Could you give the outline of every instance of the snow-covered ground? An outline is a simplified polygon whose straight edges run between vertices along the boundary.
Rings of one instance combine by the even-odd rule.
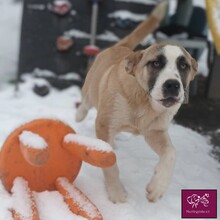
[[[177,160],[173,178],[170,186],[164,197],[158,202],[154,204],[148,202],[145,197],[145,186],[150,179],[153,173],[153,169],[158,160],[156,155],[152,151],[141,136],[134,136],[127,133],[120,134],[116,139],[116,151],[122,180],[128,192],[128,199],[126,203],[120,204],[114,204],[109,201],[105,190],[102,173],[100,169],[87,164],[83,164],[82,169],[74,183],[96,204],[103,216],[104,220],[143,220],[147,219],[160,220],[176,220],[181,218],[181,189],[216,189],[220,190],[220,165],[210,155],[210,151],[212,147],[208,144],[207,138],[189,129],[173,123],[169,131],[173,142],[176,147],[177,153]],[[21,7],[21,3],[12,3],[12,0],[0,0],[0,80],[0,101],[1,105],[0,112],[0,149],[3,144],[7,136],[18,126],[33,119],[40,118],[55,118],[61,120],[74,128],[79,134],[91,137],[95,137],[95,131],[94,127],[96,112],[93,108],[83,123],[77,124],[74,119],[76,109],[75,105],[80,99],[80,92],[78,88],[74,87],[61,91],[51,88],[49,95],[43,98],[36,95],[31,91],[35,83],[44,83],[43,80],[35,79],[29,76],[25,76],[25,83],[20,85],[20,92],[14,93],[14,86],[6,83],[9,78],[15,77],[18,58],[18,46],[20,23]],[[74,220],[83,219],[73,215],[64,203],[59,193],[46,191],[39,193],[35,193],[35,197],[41,220]],[[18,205],[6,191],[0,181],[0,220],[12,220],[9,210],[13,206]],[[220,198],[218,194],[218,204],[220,204]],[[218,218],[220,215],[220,209],[218,209]]]
[[[181,211],[181,189],[219,189],[220,177],[220,165],[209,154],[211,147],[207,142],[206,138],[191,130],[176,124],[172,124],[169,131],[173,142],[176,147],[177,153],[177,159],[176,166],[172,182],[166,194],[160,201],[154,204],[147,202],[145,195],[145,188],[146,184],[150,179],[153,173],[153,169],[158,160],[157,156],[153,152],[141,136],[134,136],[127,133],[120,134],[116,139],[116,152],[121,174],[121,178],[128,192],[128,199],[126,203],[120,204],[114,204],[109,201],[105,191],[104,182],[101,170],[85,163],[82,168],[79,175],[74,183],[97,205],[105,220],[141,220],[145,219],[164,220],[175,220],[180,219]],[[78,134],[85,135],[89,137],[95,137],[95,130],[94,126],[95,120],[96,112],[93,108],[83,123],[76,123],[74,119],[76,109],[75,105],[80,99],[80,92],[78,88],[74,87],[61,91],[51,89],[50,94],[43,98],[36,95],[32,92],[33,85],[39,80],[26,76],[26,82],[20,85],[20,93],[14,94],[14,86],[5,86],[0,93],[1,106],[0,113],[0,147],[12,130],[24,123],[37,118],[55,118],[61,120],[74,128]],[[44,192],[35,194],[41,220],[56,220],[60,219],[73,220],[78,219],[69,213],[70,212],[62,201],[61,196],[56,192]],[[0,184],[0,220],[11,220],[10,212],[8,211],[12,204],[12,200]],[[218,203],[220,203],[220,197],[218,197]],[[220,216],[220,208],[217,215]]]

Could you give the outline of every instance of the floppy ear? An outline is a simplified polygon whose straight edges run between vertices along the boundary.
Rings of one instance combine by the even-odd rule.
[[[192,69],[190,73],[190,81],[192,81],[194,79],[197,72],[198,66],[198,64],[194,58],[191,58],[191,61]],[[188,104],[189,102],[189,85],[188,85],[185,90],[184,99],[183,104]]]
[[[184,93],[184,99],[183,104],[188,104],[189,102],[189,85],[188,85],[185,90]]]
[[[133,75],[134,77],[135,73],[135,69],[137,64],[138,64],[142,57],[143,56],[141,52],[139,51],[137,52],[133,52],[126,57],[125,69],[127,73]]]
[[[190,76],[189,80],[192,81],[194,78],[197,72],[198,66],[197,62],[190,54],[185,48],[181,47],[181,48],[185,54],[189,59],[191,62],[191,66],[192,68],[190,72]]]
[[[191,58],[192,69],[190,74],[191,76],[190,80],[193,80],[194,79],[198,69],[198,64],[194,58]]]

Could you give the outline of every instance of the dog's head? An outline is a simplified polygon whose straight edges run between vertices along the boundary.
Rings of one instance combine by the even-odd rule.
[[[185,49],[178,46],[161,44],[155,44],[144,50],[131,53],[126,59],[126,64],[125,68],[127,72],[135,77],[140,85],[148,94],[150,98],[154,105],[161,106],[165,108],[169,108],[173,106],[179,105],[188,99],[188,89],[190,81],[193,80],[197,71],[197,63]]]

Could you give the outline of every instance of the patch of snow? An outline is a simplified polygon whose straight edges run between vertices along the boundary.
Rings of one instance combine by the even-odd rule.
[[[12,191],[13,205],[11,208],[17,213],[19,214],[22,220],[28,220],[32,219],[33,215],[32,210],[32,201],[30,191],[28,187],[28,183],[22,178],[21,177],[17,177],[14,181],[14,184],[11,191]]]
[[[3,220],[13,220],[12,217],[12,215],[10,211],[13,205],[13,203],[11,195],[7,192],[2,184],[1,180],[0,183],[0,219]]]
[[[81,38],[90,39],[90,34],[89,34],[85,32],[74,29],[71,29],[71,30],[64,32],[64,36],[65,35],[69,37]],[[118,41],[119,39],[114,33],[109,31],[105,31],[104,33],[97,35],[96,39],[108,41]]]
[[[50,87],[50,86],[49,82],[45,79],[41,78],[38,78],[36,79],[34,84],[38,86],[46,86]]]
[[[62,220],[60,219],[69,220],[86,220],[86,219],[71,212],[66,203],[65,204],[62,196],[59,192],[55,191],[50,192],[48,191],[43,191],[45,192],[35,193],[34,192],[36,202],[39,212],[39,216],[41,220]]]
[[[81,78],[79,74],[73,72],[69,72],[71,73],[68,73],[64,75],[60,75],[59,77],[60,79],[71,80],[80,80]]]
[[[32,74],[34,75],[32,76],[41,77],[54,77],[57,75],[55,73],[49,70],[45,70],[38,68],[36,68],[34,69]]]
[[[110,41],[114,41],[112,42],[116,41],[119,41],[120,40],[113,32],[109,31],[105,31],[103,34],[97,35],[97,39],[101,40]]]
[[[108,15],[109,18],[114,18],[129,19],[133,21],[138,22],[145,20],[147,18],[146,14],[136,14],[126,10],[117,10],[119,11],[115,11],[109,14]]]
[[[30,147],[36,149],[44,149],[48,147],[48,146],[46,142],[42,137],[37,134],[30,131],[23,131],[19,136],[20,143],[21,141],[25,146]]]
[[[116,0],[114,1],[123,2],[135,3],[148,4],[155,4],[159,2],[160,1],[154,0]]]
[[[64,142],[68,143],[71,142],[79,144],[87,147],[89,151],[90,150],[94,150],[104,152],[110,152],[112,151],[112,147],[106,142],[102,141],[103,140],[88,137],[70,133],[71,134],[67,134],[64,138]]]
[[[87,33],[76,29],[72,29],[68,31],[63,32],[65,33],[63,34],[69,37],[82,38],[84,38],[89,39],[90,37],[91,36]]]
[[[63,4],[67,4],[70,5],[72,4],[68,1],[70,0],[54,0],[54,4],[58,6],[63,6]]]
[[[42,85],[49,85],[48,81],[43,78],[57,78],[69,80],[80,80],[81,78],[79,74],[74,72],[70,72],[65,74],[66,75],[57,75],[53,72],[49,70],[37,68],[36,68],[30,73],[25,73],[21,75],[22,80],[27,80],[31,78],[33,80],[32,78],[35,77],[34,82],[35,84]]]

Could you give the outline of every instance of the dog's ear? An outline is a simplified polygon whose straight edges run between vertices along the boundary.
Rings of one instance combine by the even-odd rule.
[[[190,80],[193,80],[194,79],[198,69],[198,65],[197,61],[193,58],[191,58],[191,61],[192,69],[190,74],[191,76]]]
[[[198,63],[197,62],[190,54],[185,48],[181,47],[181,48],[186,56],[189,62],[191,62],[191,69],[189,79],[191,81],[194,79],[197,72],[198,67]]]
[[[126,60],[125,65],[125,69],[127,73],[133,75],[134,77],[135,73],[135,70],[136,66],[139,62],[141,59],[143,55],[140,51],[136,51],[138,52],[133,52],[126,57],[125,60]]]
[[[188,104],[189,102],[189,85],[185,88],[184,95],[184,99],[183,104]]]
[[[191,58],[191,66],[192,68],[190,74],[189,78],[190,76],[190,81],[192,81],[194,79],[197,72],[198,66],[198,64],[194,58]],[[188,104],[189,102],[189,83],[185,89],[184,99],[183,104]]]

